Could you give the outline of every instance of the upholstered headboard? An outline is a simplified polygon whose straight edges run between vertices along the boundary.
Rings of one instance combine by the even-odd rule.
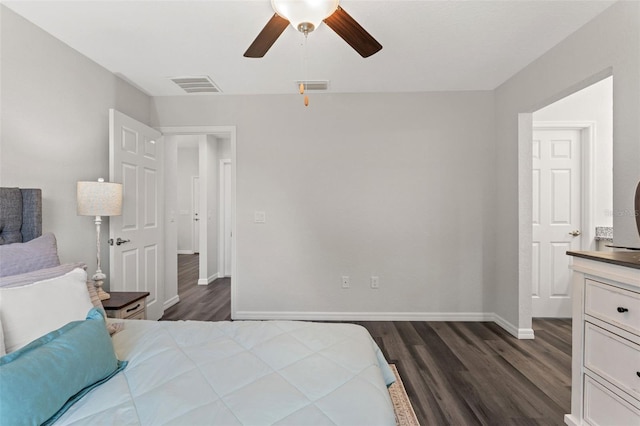
[[[0,244],[8,244],[18,242],[26,242],[38,237],[42,234],[42,197],[40,189],[31,189],[9,188],[2,187],[0,190]]]

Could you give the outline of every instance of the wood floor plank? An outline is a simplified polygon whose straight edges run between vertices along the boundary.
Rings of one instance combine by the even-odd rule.
[[[570,411],[571,357],[571,319],[534,319],[533,326],[536,338],[532,340],[518,340],[493,322],[416,322],[370,321],[356,322],[368,330],[388,360],[397,366],[419,421],[423,425],[563,425],[563,416]],[[198,255],[179,255],[178,268],[178,291],[181,302],[166,310],[162,320],[192,320],[215,321],[230,320],[230,278],[219,279],[206,286],[198,285]]]

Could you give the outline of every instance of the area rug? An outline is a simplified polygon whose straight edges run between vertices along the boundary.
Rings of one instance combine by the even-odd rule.
[[[394,373],[397,381],[388,388],[394,408],[394,410],[396,417],[396,424],[399,426],[420,426],[414,410],[409,399],[398,371],[395,364],[388,364]]]

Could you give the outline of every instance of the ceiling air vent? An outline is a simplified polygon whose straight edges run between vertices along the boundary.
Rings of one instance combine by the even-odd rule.
[[[305,81],[296,81],[296,88],[299,88],[300,84],[305,84],[305,90],[310,91],[323,91],[328,90],[329,80],[307,80]]]
[[[186,76],[184,77],[175,77],[170,79],[187,93],[217,93],[222,92],[208,76]]]

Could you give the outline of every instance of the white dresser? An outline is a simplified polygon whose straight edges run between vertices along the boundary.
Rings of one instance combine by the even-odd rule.
[[[621,252],[568,252],[572,255],[573,283],[572,389],[571,413],[565,416],[565,423],[569,425],[595,425],[640,426],[640,252],[625,251]]]

